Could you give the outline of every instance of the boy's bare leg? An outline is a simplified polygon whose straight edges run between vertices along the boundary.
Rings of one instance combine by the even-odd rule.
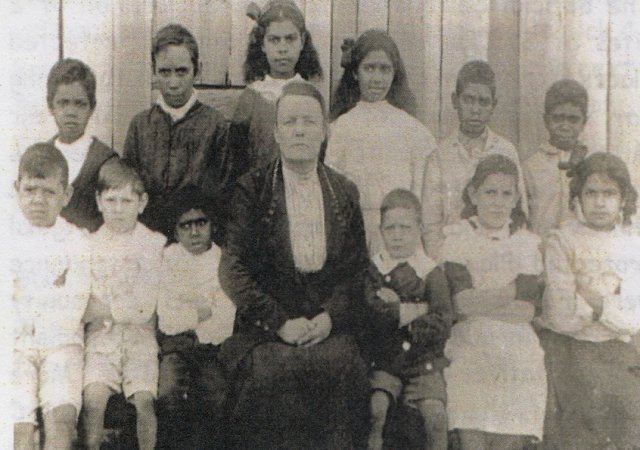
[[[460,429],[459,432],[460,443],[463,450],[488,450],[489,448],[487,434],[483,432],[478,430],[464,429]]]
[[[524,447],[525,441],[525,437],[520,435],[498,434],[492,434],[492,441],[491,450],[520,450]]]
[[[14,450],[34,450],[35,440],[34,442],[35,424],[26,422],[19,423],[14,423]]]
[[[112,393],[111,389],[106,384],[100,383],[92,383],[85,387],[83,394],[84,413],[83,414],[86,431],[86,445],[88,450],[99,450],[102,442],[104,429],[104,418],[108,400]]]
[[[71,450],[73,442],[76,436],[76,422],[77,414],[76,407],[70,404],[66,404],[54,408],[46,413],[43,418],[44,422],[45,441],[44,450]]]
[[[438,450],[447,450],[448,440],[447,434],[448,430],[447,416],[445,406],[441,400],[426,399],[416,403],[423,418],[426,434],[427,432],[427,442],[425,442],[425,449]]]
[[[371,405],[371,428],[368,441],[368,446],[369,450],[381,450],[383,447],[383,434],[387,413],[390,403],[389,395],[385,392],[381,390],[374,390],[371,396],[370,407]]]
[[[136,408],[137,418],[137,429],[138,445],[140,450],[154,450],[156,443],[157,421],[154,408],[154,399],[152,394],[147,391],[138,391],[133,396],[133,402]]]

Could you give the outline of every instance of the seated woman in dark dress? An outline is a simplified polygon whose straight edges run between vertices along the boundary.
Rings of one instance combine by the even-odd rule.
[[[328,134],[323,98],[316,88],[305,82],[292,82],[285,87],[277,104],[276,140],[280,147],[281,157],[269,165],[248,173],[239,180],[231,207],[232,213],[220,269],[221,284],[238,309],[238,332],[224,343],[219,356],[231,379],[235,381],[234,399],[230,414],[231,448],[348,449],[366,446],[368,391],[366,368],[354,339],[363,305],[363,275],[367,262],[367,251],[357,188],[353,183],[317,161],[321,146]]]

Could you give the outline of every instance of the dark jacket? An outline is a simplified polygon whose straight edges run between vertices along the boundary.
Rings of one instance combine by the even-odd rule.
[[[281,165],[279,160],[240,177],[233,199],[231,217],[227,231],[227,244],[220,263],[220,280],[223,288],[238,308],[237,319],[239,332],[223,345],[221,358],[232,366],[259,342],[279,340],[276,333],[286,320],[302,316],[311,318],[323,311],[329,312],[332,322],[332,334],[355,332],[362,317],[363,305],[363,277],[367,262],[367,252],[362,216],[358,200],[358,192],[354,183],[321,163],[317,166],[324,201],[325,229],[327,244],[327,260],[320,272],[302,273],[295,268],[292,254]]]
[[[96,202],[96,187],[98,179],[99,170],[106,161],[119,156],[110,147],[96,138],[94,138],[90,146],[85,160],[77,177],[71,183],[73,190],[72,196],[68,204],[61,212],[61,216],[71,223],[79,227],[84,228],[91,232],[95,231],[102,225],[103,221],[102,216],[98,209]],[[51,142],[55,143],[56,136]]]
[[[382,275],[375,264],[371,263],[365,279],[365,294],[369,309],[369,320],[364,331],[365,336],[370,336],[362,341],[374,369],[383,370],[396,376],[409,378],[441,369],[449,364],[444,355],[444,347],[451,330],[453,313],[447,281],[444,272],[440,267],[436,267],[428,273],[424,280],[420,279],[409,264],[403,263],[394,268],[389,274]],[[427,303],[428,312],[407,325],[399,328],[400,303],[386,303],[377,296],[377,291],[383,287],[389,288],[398,294],[402,303]]]
[[[227,150],[226,141],[228,127],[219,111],[200,102],[196,101],[183,118],[173,123],[169,115],[158,105],[153,105],[150,109],[140,112],[131,120],[124,146],[123,158],[140,173],[150,200],[139,220],[153,230],[169,234],[173,233],[173,224],[168,223],[167,204],[172,194],[188,185],[195,185],[215,201],[212,207],[214,231],[214,239],[220,243],[226,217],[226,210],[230,188],[235,178],[234,165]]]

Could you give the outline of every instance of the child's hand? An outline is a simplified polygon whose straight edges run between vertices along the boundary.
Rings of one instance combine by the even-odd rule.
[[[607,272],[594,277],[579,276],[577,280],[578,293],[593,307],[601,307],[603,298],[614,295],[620,291],[621,279],[618,275],[612,272]]]
[[[377,296],[386,303],[398,303],[401,301],[400,298],[396,292],[391,289],[385,287],[381,287],[376,293]]]
[[[197,308],[198,322],[200,323],[205,321],[209,319],[212,315],[212,311],[210,307],[208,307],[198,306]]]

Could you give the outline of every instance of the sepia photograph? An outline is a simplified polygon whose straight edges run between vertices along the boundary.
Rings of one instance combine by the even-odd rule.
[[[0,449],[29,450],[351,449],[358,450],[640,450],[640,229],[637,216],[640,166],[640,3],[632,0],[8,0],[4,2],[2,151],[2,262],[1,379]]]

